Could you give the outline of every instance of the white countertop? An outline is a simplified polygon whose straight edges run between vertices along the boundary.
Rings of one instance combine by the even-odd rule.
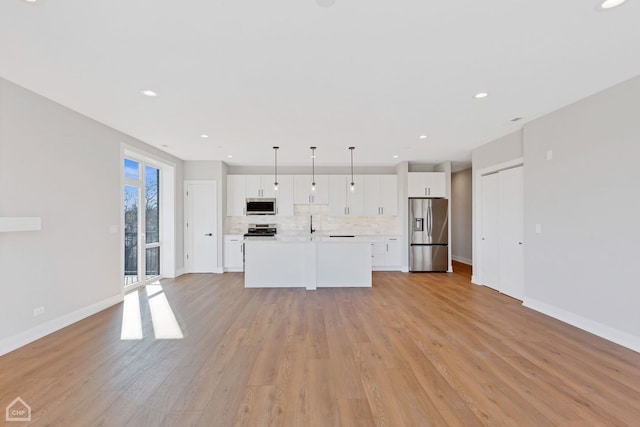
[[[344,237],[334,237],[319,235],[278,235],[280,236],[262,237],[256,237],[250,236],[244,238],[244,242],[263,242],[267,243],[272,242],[290,243],[303,242],[340,243],[370,243],[375,240],[368,236]]]

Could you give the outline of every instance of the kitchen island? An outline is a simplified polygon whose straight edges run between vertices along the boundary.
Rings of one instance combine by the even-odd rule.
[[[324,236],[286,237],[256,238],[249,237],[244,239],[245,275],[245,288],[281,287],[303,287],[310,291],[321,287],[371,287],[371,239],[341,237],[335,238]]]

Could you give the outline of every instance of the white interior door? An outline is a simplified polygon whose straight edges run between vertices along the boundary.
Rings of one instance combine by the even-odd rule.
[[[217,216],[216,201],[216,181],[204,181],[202,182],[185,182],[185,214],[186,218],[185,231],[185,270],[190,273],[208,273],[217,271],[217,243],[218,237],[216,233]]]
[[[491,174],[482,176],[482,210],[481,214],[482,234],[482,252],[481,265],[482,271],[481,276],[482,280],[482,284],[493,288],[500,291],[499,258],[499,200],[498,173]]]
[[[498,175],[499,199],[499,261],[500,291],[522,301],[524,294],[524,197],[523,166],[511,169],[500,171]]]

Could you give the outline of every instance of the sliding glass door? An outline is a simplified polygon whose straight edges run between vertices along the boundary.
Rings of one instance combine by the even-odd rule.
[[[145,284],[147,280],[160,276],[160,257],[161,253],[160,232],[160,169],[131,158],[124,158],[124,165],[124,228],[124,286],[136,286]]]

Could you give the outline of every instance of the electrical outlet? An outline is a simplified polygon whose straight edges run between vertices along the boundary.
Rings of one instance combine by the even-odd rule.
[[[541,224],[535,224],[535,230],[536,234],[541,234],[542,232],[542,228]]]
[[[38,307],[33,310],[33,316],[35,317],[41,315],[45,312],[45,310],[44,306],[40,306],[42,307]]]
[[[551,150],[547,150],[546,155],[546,159],[548,160],[552,160],[553,158],[553,151]]]

